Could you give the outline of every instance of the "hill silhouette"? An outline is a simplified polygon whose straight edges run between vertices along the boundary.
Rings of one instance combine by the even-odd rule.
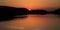
[[[59,8],[55,10],[54,13],[55,14],[60,15],[60,8]]]
[[[14,12],[15,11],[16,11],[15,14],[18,15],[27,15],[29,11],[28,9],[24,8],[15,8]]]
[[[31,14],[41,14],[44,15],[42,14],[47,14],[47,11],[43,10],[32,10],[28,13]]]
[[[32,10],[28,13],[30,14],[40,14],[40,15],[44,14],[42,15],[47,14],[53,14],[60,15],[60,8],[56,9],[52,11],[40,10],[41,9]]]
[[[28,11],[28,9],[24,8],[18,8],[7,6],[0,6],[0,21],[6,21],[11,20],[15,18],[14,16],[21,15],[27,15]],[[21,17],[20,16],[20,18],[21,18]]]

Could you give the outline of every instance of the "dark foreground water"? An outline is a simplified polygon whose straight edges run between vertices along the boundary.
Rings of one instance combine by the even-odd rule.
[[[50,14],[51,15],[25,15],[28,17],[22,18],[17,18],[13,20],[9,21],[6,21],[0,22],[0,30],[59,30],[60,28],[60,16],[59,18],[60,14],[58,17],[58,15],[54,15]]]

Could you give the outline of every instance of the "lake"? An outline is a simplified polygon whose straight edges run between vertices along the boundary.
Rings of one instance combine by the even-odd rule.
[[[59,30],[60,28],[59,29],[60,25],[60,15],[55,15],[51,14],[47,15],[42,15],[30,14],[31,15],[26,15],[26,17],[24,18],[16,18],[10,21],[6,21],[0,22],[0,30]]]

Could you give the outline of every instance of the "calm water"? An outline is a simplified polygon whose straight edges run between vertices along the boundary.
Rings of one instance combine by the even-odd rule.
[[[0,22],[0,30],[59,30],[60,28],[59,29],[60,25],[59,27],[60,23],[60,17],[55,15],[50,15],[52,14],[48,15],[25,15],[28,17],[22,18],[17,18],[13,20],[10,21]]]

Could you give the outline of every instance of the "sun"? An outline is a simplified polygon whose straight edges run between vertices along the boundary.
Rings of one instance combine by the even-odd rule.
[[[33,9],[26,8],[30,11]]]
[[[26,3],[28,4],[24,4],[24,7],[28,9],[29,10],[30,10],[34,9],[36,5],[33,3]]]

